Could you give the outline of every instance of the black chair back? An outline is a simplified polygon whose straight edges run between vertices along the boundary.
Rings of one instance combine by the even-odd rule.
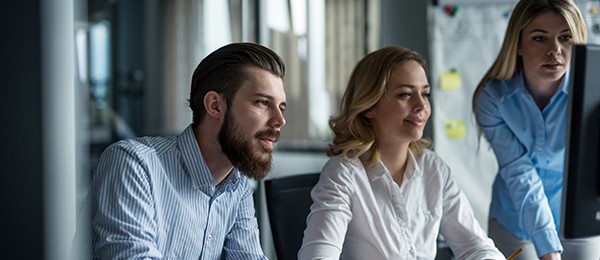
[[[310,192],[319,179],[320,173],[312,173],[308,174],[296,175],[265,180],[265,188],[267,208],[273,237],[273,240],[278,260],[290,260],[297,259],[297,254],[301,246],[303,237],[303,233],[306,227],[306,219],[310,211],[312,200],[310,196]]]

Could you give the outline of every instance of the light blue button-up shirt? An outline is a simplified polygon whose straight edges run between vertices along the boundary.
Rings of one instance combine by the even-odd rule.
[[[91,224],[93,228],[93,254],[103,259],[266,259],[259,243],[259,233],[252,196],[253,192],[248,178],[234,169],[222,183],[217,184],[212,177],[195,139],[192,128],[190,125],[181,135],[173,137],[147,137],[117,142],[106,149],[101,156],[97,170],[92,179],[91,194]]]
[[[557,91],[543,110],[539,109],[525,85],[524,76],[520,73],[508,80],[491,80],[485,86],[478,99],[477,114],[483,133],[490,143],[498,162],[499,170],[493,185],[491,208],[491,214],[506,228],[518,237],[532,241],[539,256],[554,251],[563,251],[558,234],[562,196],[562,187],[565,145],[565,131],[567,116],[569,70],[567,71]]]

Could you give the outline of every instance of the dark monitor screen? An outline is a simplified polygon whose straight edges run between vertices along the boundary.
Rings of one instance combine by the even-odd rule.
[[[564,238],[579,238],[596,235],[600,235],[600,45],[574,45],[572,51],[571,74],[569,85],[569,103],[567,113],[564,181],[560,233]]]

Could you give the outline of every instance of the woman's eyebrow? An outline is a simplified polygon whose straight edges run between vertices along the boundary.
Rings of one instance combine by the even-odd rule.
[[[397,85],[397,88],[403,87],[407,87],[413,89],[418,88],[417,86],[410,84],[403,84],[405,83]],[[430,85],[425,85],[420,88],[430,88]]]
[[[538,33],[536,32],[543,33],[549,33],[549,32],[543,29],[533,29],[533,30],[529,32],[529,34],[534,33]],[[563,33],[570,32],[570,29],[568,28],[564,29],[559,33]]]

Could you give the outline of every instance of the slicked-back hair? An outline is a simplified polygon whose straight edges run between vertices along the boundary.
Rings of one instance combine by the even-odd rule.
[[[385,47],[368,54],[359,61],[353,70],[341,102],[340,114],[330,118],[329,124],[334,136],[327,152],[328,156],[342,154],[347,158],[357,159],[368,152],[368,158],[361,158],[367,164],[373,164],[380,160],[381,153],[375,141],[375,134],[372,124],[365,114],[370,109],[374,107],[381,98],[385,95],[387,82],[397,67],[404,62],[414,61],[421,65],[427,74],[427,64],[420,54],[407,48],[397,47]],[[420,139],[409,144],[409,148],[416,154],[420,154],[431,145],[428,139]]]
[[[246,42],[242,43],[232,43],[219,48],[211,53],[202,60],[196,68],[192,77],[189,105],[193,113],[193,124],[196,125],[202,121],[206,113],[203,103],[204,96],[210,91],[214,91],[224,96],[228,106],[231,106],[232,99],[244,82],[249,78],[248,69],[253,67],[268,71],[277,76],[283,78],[285,74],[285,66],[284,62],[280,56],[272,50],[259,44]]]

